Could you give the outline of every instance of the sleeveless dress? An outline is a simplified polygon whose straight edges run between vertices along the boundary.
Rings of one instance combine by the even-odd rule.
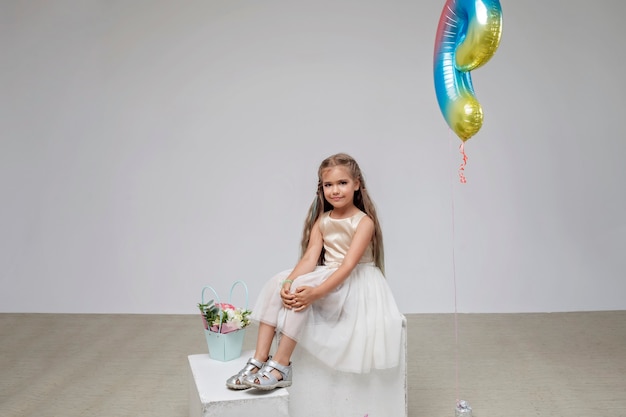
[[[347,279],[325,297],[318,300],[303,311],[297,312],[283,307],[280,292],[283,280],[287,278],[292,269],[281,272],[267,282],[260,293],[251,316],[253,320],[277,327],[277,331],[297,341],[299,348],[303,348],[332,368],[345,372],[366,373],[374,369],[384,369],[396,367],[399,363],[401,348],[401,333],[404,316],[400,313],[390,288],[380,269],[374,264],[371,243]],[[367,215],[360,211],[352,217],[343,219],[332,219],[329,211],[322,214],[320,226],[326,252],[324,266],[317,266],[314,271],[297,277],[292,284],[291,290],[295,291],[298,286],[317,286],[327,279],[340,265],[347,252],[360,220]]]

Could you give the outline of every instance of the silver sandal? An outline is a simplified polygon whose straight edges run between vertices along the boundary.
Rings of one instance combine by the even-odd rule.
[[[244,378],[243,383],[248,386],[263,390],[271,390],[282,387],[288,387],[292,385],[292,367],[291,362],[287,367],[278,363],[270,358],[265,364],[259,372],[249,375]],[[273,370],[277,370],[280,374],[282,378],[279,380],[270,372]]]
[[[244,380],[247,376],[255,374],[262,369],[265,364],[259,361],[252,357],[248,361],[245,367],[237,374],[227,379],[226,386],[231,389],[238,390],[242,390],[250,388],[250,386],[244,384]],[[254,369],[257,369],[257,372],[253,372]]]

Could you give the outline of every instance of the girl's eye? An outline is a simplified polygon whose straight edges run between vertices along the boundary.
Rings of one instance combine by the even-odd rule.
[[[346,185],[347,183],[347,181],[341,181],[340,184],[342,185]]]

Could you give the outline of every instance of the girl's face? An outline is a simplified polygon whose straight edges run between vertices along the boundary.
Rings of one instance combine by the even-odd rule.
[[[322,187],[325,199],[332,205],[334,209],[347,209],[354,206],[354,193],[359,189],[360,183],[353,179],[348,168],[341,166],[336,166],[325,169],[322,173]]]

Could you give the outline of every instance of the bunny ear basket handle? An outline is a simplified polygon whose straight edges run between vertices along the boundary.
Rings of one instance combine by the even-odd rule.
[[[206,286],[202,288],[201,299],[202,304],[205,304],[205,289],[206,291],[208,289],[212,291],[215,297],[215,301],[216,299],[217,303],[220,303],[220,300],[218,295],[214,288],[210,286]]]
[[[215,301],[214,303],[215,305],[220,304],[220,299],[216,291],[213,287],[209,286],[205,286],[202,290],[201,295],[201,304],[204,305],[206,304],[205,299],[205,290],[209,289],[210,290],[212,291],[215,297]],[[223,310],[222,312],[220,308],[219,315],[220,313],[220,321],[218,329],[218,333],[221,333],[222,322]]]
[[[231,287],[229,297],[229,303],[232,304],[232,300],[233,292],[237,285],[241,285],[244,289],[245,297],[245,309],[249,309],[249,294],[247,285],[243,281],[237,280],[239,281],[235,281]]]

